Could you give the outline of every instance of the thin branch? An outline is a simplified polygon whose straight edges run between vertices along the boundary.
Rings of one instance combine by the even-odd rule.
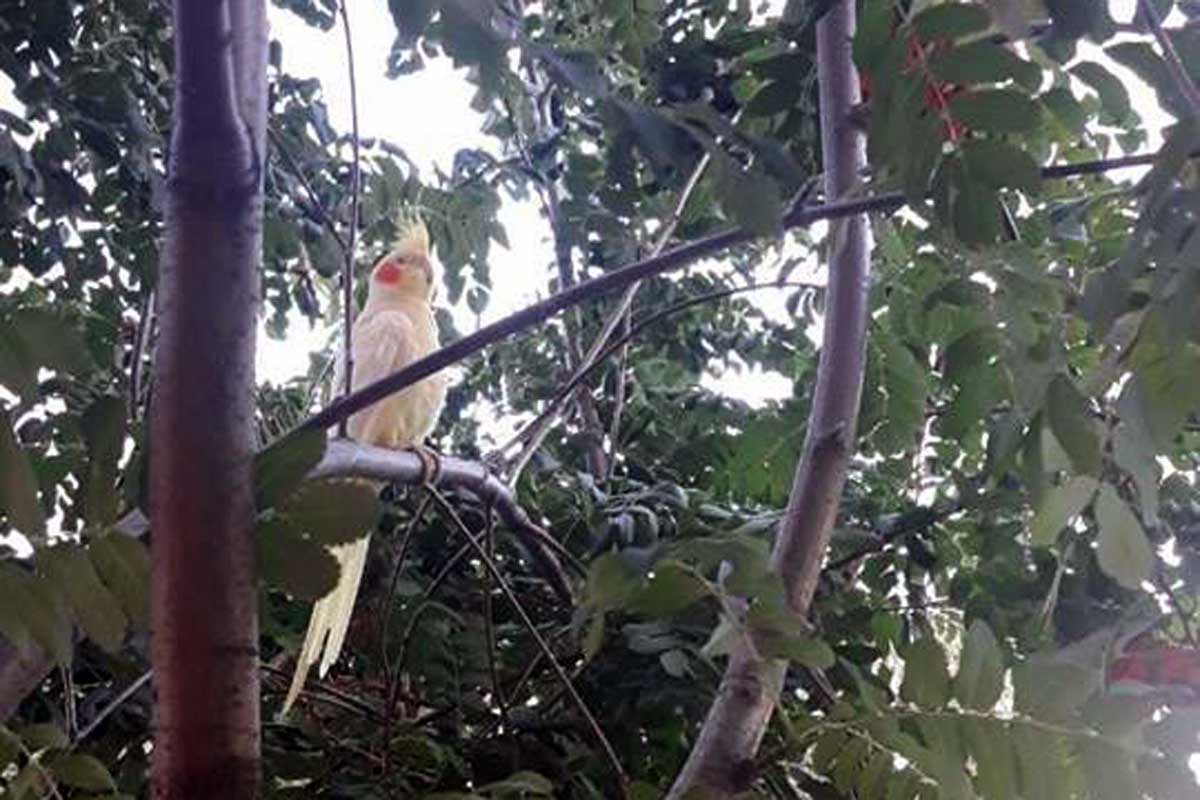
[[[333,402],[301,424],[297,430],[325,429],[377,402],[512,335],[528,330],[565,309],[643,280],[675,270],[730,247],[752,240],[754,235],[742,229],[729,229],[684,244],[582,283],[514,313],[461,338],[400,370]],[[821,220],[833,220],[866,213],[894,211],[906,204],[904,196],[897,192],[868,197],[798,207],[784,216],[784,229],[802,228]],[[1044,179],[1056,179],[1097,174],[1116,169],[1152,164],[1158,156],[1158,152],[1047,167],[1040,171]]]
[[[430,491],[446,516],[452,521],[483,563],[529,632],[548,661],[578,710],[587,722],[615,774],[623,796],[628,796],[629,779],[614,749],[591,711],[562,666],[554,656],[548,643],[538,630],[532,619],[483,547],[471,533],[454,508],[436,489],[431,487]]]
[[[106,706],[98,712],[94,718],[74,737],[73,742],[76,746],[86,738],[109,716],[118,708],[132,697],[138,691],[149,682],[153,674],[152,670],[147,670],[124,690]]]
[[[626,345],[647,327],[667,317],[702,304],[726,298],[737,294],[769,288],[824,288],[819,285],[805,282],[775,282],[750,284],[697,295],[669,306],[642,319],[602,350],[586,369],[580,371],[561,387],[542,412],[527,427],[542,426],[553,419],[563,402],[580,383],[605,362],[607,358]]]
[[[557,395],[539,417],[519,431],[499,452],[504,452],[522,441],[528,442],[514,461],[514,465],[509,473],[509,484],[515,486],[521,473],[534,453],[541,445],[562,408],[565,398]],[[606,344],[619,324],[627,315],[641,284],[640,280],[629,285],[587,352],[579,362],[570,381],[578,383],[581,373],[587,372],[599,360],[599,352]],[[664,226],[652,251],[652,256],[660,255],[674,233],[689,201],[711,161],[711,155],[706,151],[697,164],[680,194],[674,210]]]
[[[389,661],[388,644],[391,615],[390,608],[394,601],[403,565],[417,526],[432,502],[432,498],[426,493],[422,498],[412,518],[406,527],[396,557],[396,562],[391,575],[386,596],[386,606],[388,611],[382,615],[380,635],[382,661],[385,674],[390,675],[392,671]]]
[[[494,611],[492,599],[492,581],[490,571],[485,576],[482,588],[484,621],[488,666],[496,703],[499,709],[501,717],[507,728],[511,726],[508,705],[499,676],[499,670],[497,661]],[[488,558],[494,563],[495,559],[495,517],[494,510],[489,504],[487,508],[486,545]]]
[[[1163,53],[1165,63],[1173,81],[1180,92],[1193,118],[1200,120],[1200,92],[1191,78],[1163,25],[1156,8],[1151,0],[1139,0],[1139,7]]]
[[[618,458],[620,429],[627,399],[626,377],[628,366],[629,343],[626,338],[619,349],[615,374],[614,400],[608,436],[609,440],[608,471],[606,479],[611,480],[615,473],[615,465]],[[629,337],[631,329],[631,309],[626,309],[622,317],[623,336]]]
[[[133,347],[130,374],[129,420],[135,424],[141,417],[144,382],[144,362],[148,348],[154,321],[155,306],[154,301],[155,294],[152,288],[143,295]]]
[[[357,236],[360,198],[360,147],[356,76],[354,59],[353,40],[347,9],[347,0],[342,0],[338,7],[343,24],[349,83],[352,123],[352,137],[351,202],[350,225],[343,269],[343,367],[344,371],[343,396],[351,395],[353,383],[352,329],[354,320],[354,262]],[[338,435],[345,437],[346,433],[347,418],[339,421]]]

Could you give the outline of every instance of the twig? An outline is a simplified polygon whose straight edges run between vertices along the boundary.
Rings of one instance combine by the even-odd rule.
[[[615,467],[618,455],[620,430],[627,397],[626,392],[626,379],[629,349],[628,337],[631,330],[631,309],[627,308],[622,318],[623,334],[625,338],[619,349],[615,374],[614,401],[608,437],[609,441],[608,472],[605,479],[611,480],[615,473]]]
[[[629,779],[616,753],[592,712],[577,691],[563,667],[554,656],[548,643],[538,630],[531,618],[503,577],[493,560],[489,558],[485,549],[471,533],[454,508],[434,487],[429,489],[445,515],[452,521],[483,563],[545,656],[578,710],[585,719],[597,741],[600,745],[617,779],[623,795],[627,795]]]
[[[347,8],[347,0],[342,0],[338,7],[343,24],[348,70],[352,123],[352,137],[351,202],[350,225],[343,269],[343,313],[344,317],[343,334],[343,396],[350,396],[353,384],[352,328],[354,320],[354,263],[358,224],[360,193],[360,148],[356,77],[352,35]],[[339,421],[338,431],[340,436],[346,436],[347,418]]]
[[[147,683],[149,682],[152,676],[152,670],[147,670],[107,705],[97,713],[95,717],[77,733],[72,742],[77,745],[86,738],[109,716]]]
[[[543,441],[561,410],[566,397],[556,396],[539,417],[527,425],[500,449],[501,454],[524,440],[525,446],[515,460],[508,478],[509,485],[515,486],[521,473]],[[633,300],[641,285],[641,280],[629,285],[586,354],[580,359],[570,380],[577,383],[582,373],[589,371],[618,325],[629,313]],[[676,229],[687,204],[699,183],[711,159],[710,153],[706,151],[697,164],[680,194],[675,207],[662,230],[652,252],[652,256],[660,255]]]
[[[369,406],[512,335],[528,330],[565,309],[643,280],[675,270],[730,247],[752,240],[754,236],[746,230],[734,228],[697,239],[574,286],[484,327],[347,396],[339,398],[301,424],[298,430],[325,429]],[[804,228],[817,221],[842,219],[864,213],[894,211],[906,203],[903,194],[896,192],[879,195],[798,207],[784,216],[783,229]],[[1043,178],[1054,179],[1097,174],[1116,169],[1152,164],[1158,156],[1158,152],[1047,167],[1040,170]]]
[[[64,800],[53,775],[40,760],[39,754],[32,753],[24,743],[17,739],[17,744],[19,749],[22,754],[38,772],[46,784],[49,796],[56,800]]]
[[[130,376],[129,421],[136,424],[141,415],[141,411],[144,377],[143,362],[147,352],[154,320],[154,290],[150,289],[143,297],[133,347]]]
[[[422,498],[412,518],[406,527],[397,553],[396,562],[390,578],[386,599],[387,606],[389,610],[394,599],[403,565],[417,526],[433,499],[426,493]],[[390,611],[384,613],[381,625],[380,636],[382,661],[385,674],[390,675],[392,670],[389,661],[388,644],[391,615]]]
[[[78,723],[77,708],[74,683],[70,668],[60,664],[59,669],[63,686],[65,723],[67,730],[68,737],[74,737],[78,729]]]
[[[741,293],[769,288],[822,288],[818,285],[804,282],[776,282],[750,284],[698,295],[674,304],[642,319],[605,348],[593,359],[588,367],[575,375],[561,387],[540,415],[533,420],[528,427],[545,424],[547,420],[552,419],[564,399],[614,352],[623,347],[647,327],[667,317],[698,305],[729,297]]]
[[[484,621],[488,666],[496,702],[506,728],[510,727],[508,703],[500,681],[497,661],[494,612],[492,597],[492,581],[490,572],[485,574],[482,588]],[[486,546],[488,558],[495,562],[495,520],[494,509],[489,505],[487,509]]]
[[[1163,53],[1164,60],[1173,81],[1180,92],[1193,118],[1200,120],[1200,93],[1187,71],[1173,43],[1164,28],[1156,8],[1151,0],[1139,0],[1139,7]]]

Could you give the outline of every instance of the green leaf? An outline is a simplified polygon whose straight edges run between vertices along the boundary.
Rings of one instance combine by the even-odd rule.
[[[962,146],[968,174],[994,188],[1011,188],[1029,192],[1037,192],[1041,186],[1041,174],[1037,163],[1023,150],[1002,140],[992,139],[968,139]]]
[[[255,529],[256,554],[260,576],[268,585],[281,589],[299,600],[316,601],[332,591],[337,584],[339,575],[339,563],[327,549],[311,538],[305,536],[288,522],[282,519],[261,521]]]
[[[912,26],[924,41],[958,38],[970,34],[987,30],[991,24],[991,15],[984,6],[974,3],[951,2],[929,7],[917,14],[912,21]]]
[[[259,509],[273,507],[290,494],[303,480],[310,470],[318,464],[324,455],[326,444],[326,435],[322,430],[302,430],[283,437],[255,456],[255,488],[256,504]]]
[[[28,750],[35,752],[57,749],[64,749],[70,746],[70,740],[64,731],[56,725],[48,723],[36,723],[19,728],[16,732]]]
[[[892,336],[880,336],[884,366],[884,387],[886,394],[886,412],[883,422],[875,435],[876,444],[884,454],[905,452],[915,447],[917,434],[924,421],[925,406],[928,390],[926,369],[918,360],[909,348]]]
[[[1073,717],[1101,683],[1097,672],[1070,663],[1039,657],[1014,664],[1011,671],[1015,705],[1017,710],[1043,721],[1056,723],[1063,722]]]
[[[977,619],[970,626],[966,634],[957,673],[954,680],[954,694],[964,707],[988,711],[996,704],[1004,687],[1005,670],[999,645],[991,629],[983,620]]]
[[[1100,438],[1090,416],[1088,402],[1068,377],[1059,373],[1050,383],[1047,393],[1047,415],[1051,430],[1070,458],[1073,465],[1078,472],[1091,475],[1098,474],[1102,458]]]
[[[15,529],[31,539],[37,540],[43,538],[45,531],[45,517],[38,498],[38,485],[26,453],[17,442],[7,410],[0,407],[0,510],[7,514],[9,522]]]
[[[1154,553],[1137,518],[1111,485],[1103,484],[1095,502],[1094,511],[1100,530],[1096,553],[1098,563],[1103,571],[1128,589],[1136,590],[1151,576],[1154,560]]]
[[[1060,531],[1091,502],[1099,486],[1099,480],[1090,476],[1074,476],[1062,484],[1054,487],[1046,493],[1031,523],[1031,542],[1037,546],[1050,546],[1054,544]]]
[[[990,83],[997,83],[1014,79],[1026,89],[1031,91],[1037,88],[1041,80],[1041,70],[1034,64],[1022,58],[1008,48],[988,40],[980,40],[953,47],[935,54],[929,62],[931,72],[941,80],[950,83],[968,86]]]
[[[746,104],[744,114],[748,117],[764,117],[787,111],[797,104],[798,98],[798,85],[790,81],[776,80],[766,82],[760,87]]]
[[[115,653],[122,644],[128,624],[126,616],[117,600],[101,582],[86,552],[79,546],[67,544],[38,550],[36,554],[36,562],[39,570],[64,593],[77,623],[86,635],[108,652]]]
[[[118,494],[116,488],[116,480],[119,460],[123,450],[125,438],[125,405],[121,399],[112,395],[105,395],[96,399],[82,415],[81,424],[88,453],[88,462],[83,494],[85,517],[91,525],[101,526],[110,524],[116,520],[118,511]]]
[[[1008,800],[1017,796],[1017,767],[1009,727],[1000,720],[967,717],[961,720],[965,745],[976,765],[976,786],[979,793],[985,800]]]
[[[101,580],[118,600],[130,623],[140,630],[149,630],[149,605],[150,559],[146,547],[140,540],[114,532],[93,539],[88,548],[92,563]]]
[[[655,616],[667,616],[683,610],[699,599],[710,594],[711,590],[707,582],[686,565],[676,561],[662,560],[654,564],[650,575],[643,586],[632,593],[625,605],[628,611]]]
[[[949,108],[951,116],[970,128],[980,131],[1003,133],[1029,131],[1039,123],[1038,105],[1022,92],[1010,89],[986,89],[957,95],[950,99]]]
[[[1083,132],[1088,120],[1088,114],[1069,89],[1062,87],[1057,87],[1049,90],[1040,96],[1041,102],[1062,124],[1070,133],[1079,134]]]
[[[943,707],[949,698],[950,680],[944,651],[940,643],[931,637],[926,637],[915,642],[906,649],[903,655],[905,664],[904,677],[901,687],[902,698],[926,709],[938,709]]]
[[[503,797],[512,794],[519,796],[530,794],[534,796],[551,797],[554,792],[554,785],[552,781],[537,773],[530,771],[519,771],[501,781],[495,782],[479,787],[477,791],[499,797]]]
[[[297,529],[325,545],[340,544],[359,539],[372,532],[383,511],[376,488],[371,484],[362,481],[339,479],[307,480],[283,501],[277,510]]]
[[[55,757],[49,761],[48,768],[59,783],[77,789],[96,792],[115,791],[117,787],[112,777],[102,762],[90,755],[74,753]]]
[[[752,605],[746,616],[745,625],[759,653],[768,658],[787,659],[811,668],[828,669],[834,665],[836,658],[831,648],[808,630],[806,623],[785,607],[761,602]]]
[[[5,772],[8,766],[15,763],[20,755],[21,751],[21,740],[17,735],[2,725],[0,725],[0,772]]]
[[[70,664],[72,653],[72,629],[66,604],[56,588],[45,580],[10,563],[0,562],[0,596],[15,607],[18,616],[34,642],[58,663],[63,665]]]
[[[1131,113],[1131,104],[1129,94],[1123,82],[1107,69],[1096,62],[1085,61],[1077,64],[1069,70],[1070,73],[1095,90],[1099,96],[1102,106],[1114,121],[1121,122]]]
[[[20,343],[30,362],[53,370],[75,375],[81,374],[89,370],[92,364],[84,338],[69,320],[47,308],[25,308],[17,311],[11,319]]]
[[[745,171],[731,158],[722,154],[714,157],[715,173],[722,199],[722,208],[742,227],[755,236],[776,237],[782,232],[783,205],[777,184],[759,171]]]
[[[625,556],[618,552],[609,552],[598,557],[589,566],[585,593],[587,605],[600,611],[606,611],[623,607],[639,588],[642,576],[635,566]]]

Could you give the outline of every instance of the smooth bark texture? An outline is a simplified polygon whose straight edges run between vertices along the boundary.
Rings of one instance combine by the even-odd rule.
[[[868,218],[861,214],[834,222],[830,227],[831,251],[823,341],[812,409],[806,431],[805,444],[772,555],[770,566],[781,575],[791,611],[802,618],[807,616],[840,501],[853,444],[864,373],[870,243]],[[727,797],[748,789],[756,776],[754,758],[783,685],[787,663],[762,659],[744,637],[729,661],[718,692],[694,746],[668,797],[681,798],[692,789],[701,789],[704,797]],[[850,123],[849,110],[859,102],[859,82],[850,51],[855,22],[855,0],[838,0],[817,26],[818,73],[826,197],[835,203],[853,190],[866,161],[864,136]]]
[[[253,538],[254,365],[262,209],[262,160],[265,132],[266,28],[264,0],[175,1],[177,79],[165,223],[166,233],[158,288],[160,329],[151,412],[152,656],[156,693],[152,788],[156,798],[251,798],[257,795],[259,776],[259,704],[257,600]]]

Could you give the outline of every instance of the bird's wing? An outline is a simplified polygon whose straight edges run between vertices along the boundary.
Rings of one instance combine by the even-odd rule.
[[[376,312],[361,320],[355,326],[352,338],[353,376],[353,389],[358,390],[412,363],[417,357],[417,340],[415,328],[409,314],[396,310]],[[350,437],[363,443],[387,445],[386,432],[389,427],[388,420],[381,418],[387,414],[386,404],[377,404],[351,416],[347,426]]]

